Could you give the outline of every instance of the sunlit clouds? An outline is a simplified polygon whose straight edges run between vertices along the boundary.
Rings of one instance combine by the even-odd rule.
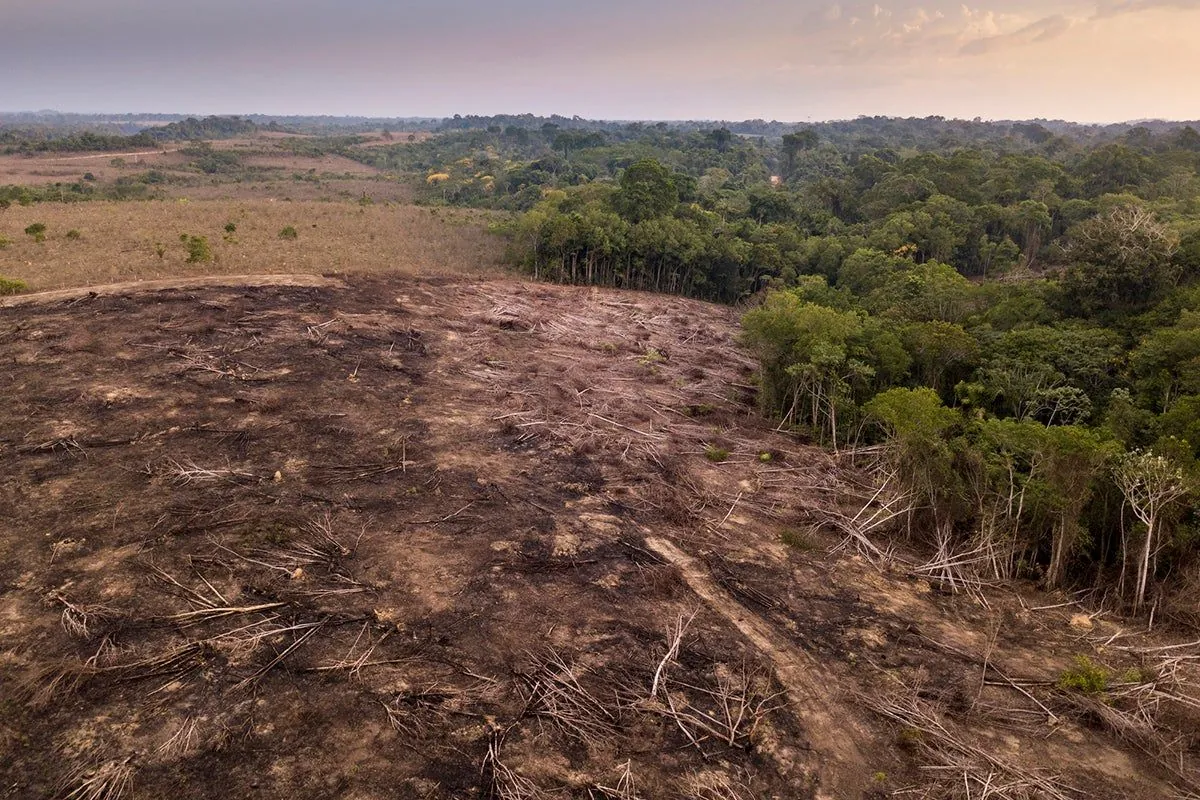
[[[52,3],[0,2],[1,109],[184,111],[194,113],[306,113],[437,116],[458,113],[535,112],[611,118],[766,118],[802,120],[877,114],[1002,118],[1059,117],[1088,121],[1200,117],[1189,76],[1200,70],[1200,0],[1125,0],[822,2],[763,0],[734,4],[705,0],[620,0],[583,7],[544,0],[517,0],[503,4],[451,0],[396,3],[379,0],[212,0],[203,4],[154,3],[143,0],[62,0]]]

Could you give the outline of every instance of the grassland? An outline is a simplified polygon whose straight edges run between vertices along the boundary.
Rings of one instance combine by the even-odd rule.
[[[0,212],[0,235],[11,242],[0,251],[0,275],[24,281],[32,291],[130,281],[208,275],[259,273],[397,272],[406,274],[493,273],[500,269],[503,242],[487,230],[498,218],[488,213],[413,206],[408,182],[337,155],[301,156],[278,147],[279,137],[264,136],[218,143],[214,150],[239,152],[238,167],[224,174],[204,174],[177,146],[142,155],[86,154],[0,157],[0,184],[45,187],[86,181],[99,190],[155,171],[150,200],[34,203]],[[214,255],[211,262],[189,263],[180,235],[206,237]],[[48,226],[44,242],[36,242],[22,231],[36,221]],[[288,226],[298,231],[296,239],[280,239],[279,232]]]
[[[13,242],[0,253],[0,274],[26,281],[32,291],[129,281],[217,274],[274,273],[384,272],[432,274],[499,271],[501,241],[485,230],[490,218],[484,213],[454,212],[408,206],[309,201],[289,202],[248,199],[218,199],[48,204],[14,207],[0,216],[0,234]],[[207,237],[214,255],[211,263],[186,263],[187,251],[178,238],[183,234]],[[46,241],[38,243],[21,231],[35,221],[47,225]],[[298,235],[293,241],[279,238],[281,229],[294,226]],[[224,230],[230,222],[237,228],[231,235]],[[71,230],[79,231],[79,238],[67,238]]]

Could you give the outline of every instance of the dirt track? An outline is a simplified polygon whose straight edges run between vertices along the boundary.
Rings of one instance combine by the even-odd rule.
[[[861,489],[822,452],[775,432],[752,409],[751,364],[736,344],[736,312],[681,299],[519,283],[354,277],[344,285],[177,286],[131,294],[99,292],[0,309],[5,414],[0,417],[0,503],[7,511],[0,553],[0,797],[50,797],[101,784],[110,797],[741,797],[882,797],[894,789],[931,784],[916,740],[868,709],[862,698],[910,685],[952,720],[1025,701],[1009,689],[983,685],[977,666],[1048,683],[1085,643],[1066,623],[1070,609],[1033,614],[1015,593],[990,597],[990,608],[823,548],[838,541],[815,526],[830,511],[862,504]],[[1064,713],[1057,727],[984,724],[968,733],[980,747],[1098,797],[1170,797],[1162,772]],[[664,661],[680,620],[679,652]]]

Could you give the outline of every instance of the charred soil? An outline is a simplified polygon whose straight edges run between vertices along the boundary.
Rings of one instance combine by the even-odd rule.
[[[883,797],[908,788],[925,797],[984,796],[983,781],[1008,788],[994,797],[1171,797],[1194,788],[1195,727],[1185,696],[1158,698],[1154,729],[1183,731],[1171,739],[1120,726],[1121,685],[1150,686],[1149,643],[1100,617],[1069,625],[1078,609],[1017,586],[957,595],[899,566],[872,563],[844,547],[824,521],[869,505],[870,483],[828,454],[777,431],[754,411],[752,364],[737,345],[736,312],[682,299],[498,281],[358,276],[321,285],[180,286],[125,293],[80,293],[0,308],[0,508],[0,797],[189,798]],[[1085,652],[1115,670],[1143,670],[1097,700],[1058,689],[1058,675]],[[1163,676],[1152,691],[1182,693]]]

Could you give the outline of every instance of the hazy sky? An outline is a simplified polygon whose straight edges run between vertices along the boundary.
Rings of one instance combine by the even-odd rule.
[[[979,4],[932,0],[818,2],[808,0],[614,0],[573,3],[568,0],[336,0],[0,0],[0,110],[126,111],[413,116],[535,112],[602,118],[819,120],[871,114],[1000,118],[1052,117],[1088,121],[1200,117],[1200,0],[978,0]]]

